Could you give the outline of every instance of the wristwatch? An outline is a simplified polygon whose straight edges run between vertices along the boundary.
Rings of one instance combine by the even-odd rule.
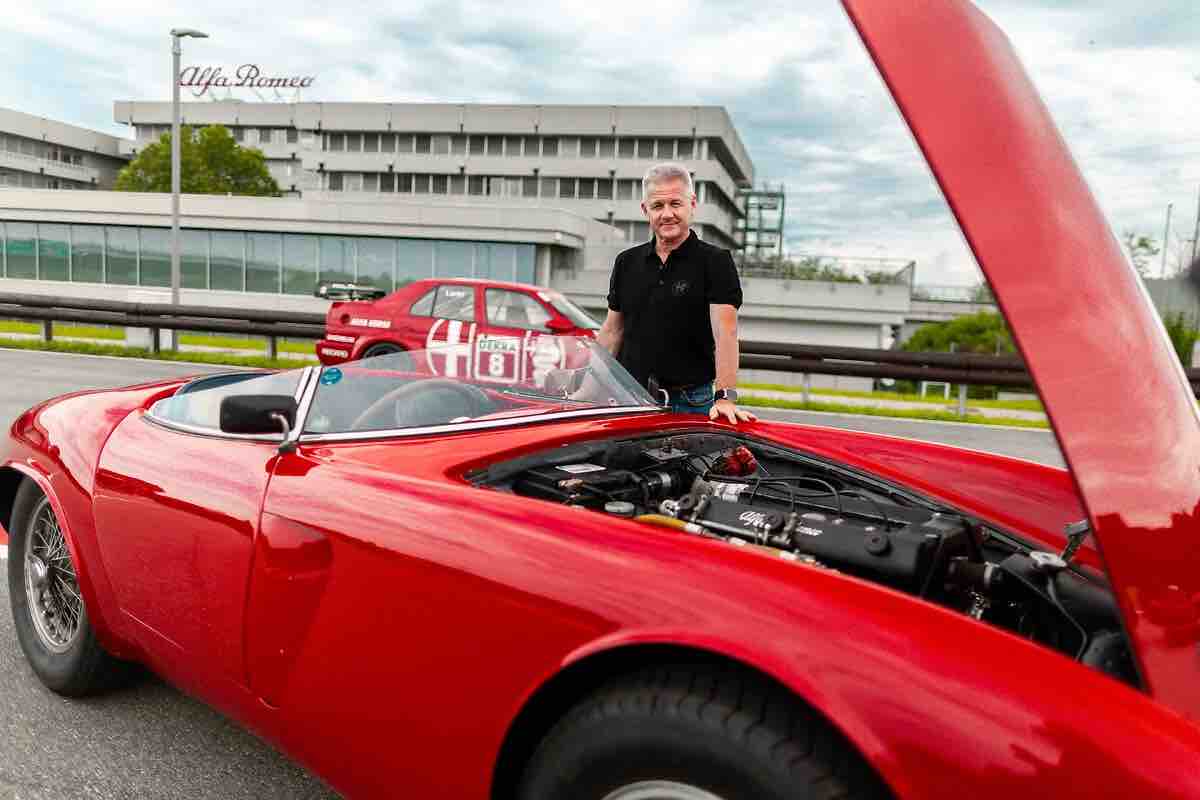
[[[721,388],[716,390],[714,393],[714,400],[727,400],[733,403],[736,403],[738,399],[738,393],[736,389]]]

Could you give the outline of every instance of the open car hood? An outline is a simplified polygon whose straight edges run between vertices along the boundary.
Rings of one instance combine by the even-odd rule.
[[[967,0],[842,0],[917,141],[1003,311],[1036,384],[1083,501],[1117,596],[1143,679],[1153,695],[1195,720],[1200,717],[1200,418],[1187,381],[1156,312],[1128,263],[1040,98],[1003,33]]]

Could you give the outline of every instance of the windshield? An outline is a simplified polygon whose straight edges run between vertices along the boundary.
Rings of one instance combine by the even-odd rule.
[[[447,425],[504,424],[509,420],[532,419],[567,412],[599,412],[622,408],[654,407],[656,401],[594,339],[530,334],[523,337],[480,335],[468,342],[444,345],[434,349],[387,354],[336,367],[325,367],[321,372],[312,406],[305,422],[304,433],[331,434],[422,428]]]
[[[562,294],[555,291],[540,291],[540,296],[549,303],[561,314],[578,327],[589,330],[597,330],[601,329],[601,323],[596,320],[588,313]]]

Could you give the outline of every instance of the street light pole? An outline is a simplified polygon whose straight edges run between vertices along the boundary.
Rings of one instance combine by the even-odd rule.
[[[172,38],[172,122],[171,145],[171,212],[172,220],[171,243],[171,305],[178,305],[180,300],[181,271],[180,262],[180,247],[179,214],[181,183],[180,102],[180,70],[181,48],[180,41],[181,37],[207,38],[207,34],[193,29],[173,29],[169,32]],[[178,331],[171,331],[171,348],[176,350]]]
[[[1166,220],[1164,235],[1160,273],[1160,278],[1166,278],[1165,270],[1168,246],[1171,215],[1173,207],[1173,203],[1168,203],[1167,207]]]

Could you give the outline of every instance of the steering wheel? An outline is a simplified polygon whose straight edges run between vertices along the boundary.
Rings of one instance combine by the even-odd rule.
[[[491,410],[493,403],[486,393],[476,386],[442,378],[429,378],[408,383],[391,390],[375,401],[358,416],[351,425],[351,430],[373,430],[427,426],[447,423],[456,418],[479,416]]]

